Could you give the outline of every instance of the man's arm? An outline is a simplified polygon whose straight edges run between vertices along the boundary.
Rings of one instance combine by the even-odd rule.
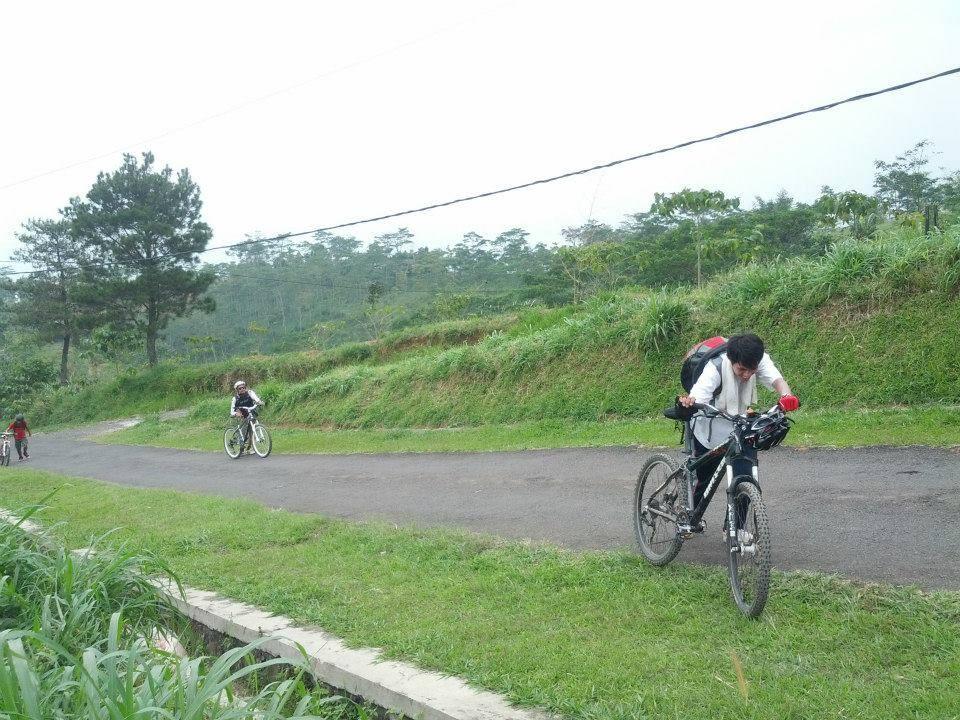
[[[714,394],[721,384],[722,380],[719,370],[713,362],[709,362],[705,367],[698,379],[691,389],[690,394],[679,398],[680,403],[686,407],[690,407],[696,403],[709,403],[713,398]]]
[[[770,358],[769,354],[765,353],[757,369],[757,378],[766,388],[776,391],[781,397],[785,395],[792,395],[791,389],[780,371]]]
[[[252,389],[248,389],[248,393],[255,403],[259,405],[263,405],[263,401],[259,397]]]
[[[793,394],[788,384],[783,377],[781,377],[773,382],[774,389],[781,397],[785,395],[791,395]]]

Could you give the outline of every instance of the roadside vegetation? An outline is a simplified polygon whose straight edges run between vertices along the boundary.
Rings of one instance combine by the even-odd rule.
[[[61,487],[40,516],[67,545],[79,545],[122,522],[107,542],[128,543],[161,555],[186,583],[216,591],[324,628],[355,645],[383,648],[387,655],[466,678],[478,686],[502,692],[521,705],[541,707],[568,717],[596,720],[629,717],[873,718],[880,717],[952,718],[960,704],[960,595],[954,592],[923,593],[915,589],[866,585],[811,573],[776,573],[766,614],[758,621],[745,620],[728,600],[728,581],[723,569],[676,565],[658,571],[627,552],[569,552],[547,545],[507,541],[465,533],[370,523],[354,523],[267,509],[248,501],[122,487],[24,470],[5,472],[0,505],[16,507],[36,501],[55,487]]]
[[[188,720],[267,720],[308,715],[336,720],[357,717],[352,702],[319,691],[309,692],[303,681],[304,665],[282,660],[255,661],[251,656],[261,642],[233,649],[216,658],[179,656],[166,647],[189,634],[189,627],[152,582],[171,573],[169,568],[152,552],[119,542],[104,531],[90,545],[90,551],[74,554],[64,549],[52,534],[25,532],[20,524],[0,521],[0,619],[0,715],[34,720],[129,717]],[[261,682],[267,671],[287,670],[285,679]],[[199,650],[197,641],[187,644]]]
[[[203,268],[196,265],[206,228],[193,213],[170,232],[191,245],[168,272],[183,272],[190,301],[171,315],[144,320],[139,283],[149,267],[99,275],[73,266],[0,282],[0,332],[0,412],[25,410],[38,428],[139,415],[149,422],[113,439],[206,448],[219,433],[233,381],[242,377],[269,403],[265,421],[288,436],[288,449],[423,449],[433,439],[443,448],[492,449],[620,441],[662,444],[670,429],[650,425],[678,391],[677,372],[684,351],[703,337],[751,330],[761,335],[805,406],[799,418],[810,419],[800,444],[957,443],[955,416],[960,393],[955,349],[960,343],[960,174],[934,171],[932,147],[923,141],[891,162],[877,161],[873,195],[824,187],[816,201],[806,205],[784,194],[745,207],[720,191],[687,189],[657,194],[648,211],[631,214],[618,229],[595,222],[565,230],[561,246],[529,245],[525,231],[513,227],[490,240],[470,231],[448,249],[413,249],[413,235],[403,227],[369,242],[322,233],[306,243],[249,243],[232,249],[229,262]],[[173,182],[169,171],[152,171],[152,155],[140,165],[128,156],[119,172],[99,178],[84,202],[75,198],[58,223],[29,222],[20,241],[40,259],[68,250],[89,265],[100,250],[117,250],[100,230],[114,220],[98,203],[127,182],[165,188]],[[826,430],[855,424],[865,409],[879,418],[906,410],[922,421],[897,437],[870,420],[836,436]],[[202,437],[182,441],[178,424],[151,422],[152,414],[187,408],[186,426]],[[137,224],[117,232],[128,245],[146,231]],[[199,191],[186,174],[177,179],[197,201]],[[819,420],[833,412],[847,415],[832,425]],[[58,377],[51,353],[61,360]]]
[[[579,306],[428,327],[420,335],[411,329],[373,343],[346,346],[316,355],[298,354],[194,367],[162,367],[74,392],[60,391],[35,406],[34,418],[44,423],[71,422],[189,407],[189,418],[171,423],[149,422],[112,439],[212,449],[219,441],[231,379],[244,376],[268,403],[266,422],[289,429],[289,450],[309,451],[321,449],[425,449],[426,441],[436,439],[446,448],[489,449],[619,442],[669,445],[672,426],[656,417],[678,390],[677,372],[683,352],[699,338],[747,327],[770,339],[772,353],[805,405],[793,442],[806,445],[957,444],[960,389],[953,350],[960,345],[960,225],[944,233],[927,235],[912,229],[888,228],[872,239],[845,240],[818,257],[749,266],[706,283],[700,290],[624,291],[599,295]],[[544,437],[513,436],[496,426],[545,430]],[[905,418],[894,433],[884,420]]]

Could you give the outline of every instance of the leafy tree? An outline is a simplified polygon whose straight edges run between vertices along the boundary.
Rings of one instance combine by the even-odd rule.
[[[71,223],[65,220],[48,220],[34,219],[24,224],[24,232],[18,234],[18,239],[24,246],[13,255],[15,260],[30,265],[37,272],[22,277],[12,284],[16,299],[11,317],[15,323],[35,330],[43,343],[58,339],[61,343],[61,357],[58,382],[64,386],[68,381],[68,359],[72,340],[76,340],[82,326],[92,325],[94,309],[84,303],[84,295],[90,296],[89,288],[85,287],[84,274],[81,268],[87,257],[85,246],[71,232]]]
[[[204,336],[188,336],[184,338],[187,345],[190,350],[190,357],[201,362],[209,355],[211,359],[215,361],[217,357],[216,347],[222,342],[220,338],[212,335],[206,335]]]
[[[572,301],[575,305],[585,299],[590,288],[613,287],[622,282],[618,269],[622,267],[623,253],[623,245],[616,243],[593,243],[579,247],[558,247],[556,255],[556,266],[560,272],[569,282],[572,290]]]
[[[326,249],[332,259],[338,262],[343,262],[353,257],[361,244],[356,238],[337,236],[325,231],[321,231],[314,234],[314,238],[317,242],[319,246]]]
[[[470,273],[477,274],[487,271],[495,258],[489,249],[490,242],[484,237],[473,231],[464,234],[460,241],[452,249],[452,258],[451,266],[455,273],[463,277]]]
[[[697,287],[701,287],[702,281],[701,265],[705,236],[705,224],[726,216],[739,208],[739,198],[727,198],[722,191],[696,190],[685,188],[679,192],[668,195],[656,192],[651,211],[676,221],[691,223],[697,250],[696,261]]]
[[[274,262],[280,254],[281,249],[278,241],[262,242],[263,237],[261,233],[254,233],[245,235],[245,240],[248,244],[240,245],[227,249],[226,254],[237,259],[240,263],[246,263],[266,265]]]
[[[375,253],[380,253],[388,257],[395,255],[400,252],[404,246],[411,244],[413,235],[407,228],[400,228],[392,233],[387,233],[376,236],[369,249]]]
[[[145,339],[148,360],[151,365],[157,364],[157,337],[171,320],[197,310],[212,312],[214,303],[205,293],[215,278],[211,270],[197,270],[198,253],[205,249],[212,234],[208,225],[201,220],[200,191],[185,168],[174,179],[172,169],[153,170],[154,156],[147,151],[139,164],[133,155],[125,155],[121,167],[111,174],[101,173],[83,201],[76,197],[71,201],[70,214],[76,231],[94,250],[106,266],[100,279],[105,298],[110,300],[119,318],[136,328]]]
[[[865,195],[856,191],[835,192],[828,186],[824,186],[820,198],[813,204],[822,224],[832,228],[838,226],[847,227],[855,238],[871,237],[883,219],[885,213],[882,205],[876,197]]]
[[[364,320],[368,327],[372,337],[376,338],[382,336],[397,318],[402,314],[405,309],[403,306],[395,305],[369,304],[365,306],[363,313]]]
[[[594,220],[590,220],[581,226],[575,227],[565,228],[561,230],[561,234],[566,241],[575,246],[582,246],[605,242],[611,242],[616,240],[616,231],[608,225]]]
[[[890,163],[879,160],[875,162],[876,173],[874,183],[877,198],[896,213],[922,212],[927,204],[935,204],[942,201],[942,189],[938,180],[929,169],[930,160],[928,153],[932,147],[930,141],[924,139]]]
[[[20,411],[36,395],[56,383],[57,373],[55,363],[34,354],[25,356],[0,356],[0,416],[10,411]]]

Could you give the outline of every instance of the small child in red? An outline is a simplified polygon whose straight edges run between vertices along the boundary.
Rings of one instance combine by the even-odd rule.
[[[7,430],[14,433],[15,446],[18,454],[19,461],[29,457],[27,450],[26,436],[32,434],[22,414],[17,414],[14,421],[8,426]]]

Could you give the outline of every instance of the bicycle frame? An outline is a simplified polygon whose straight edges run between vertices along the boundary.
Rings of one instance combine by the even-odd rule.
[[[686,526],[686,532],[692,532],[691,528],[698,527],[718,488],[721,476],[726,475],[728,500],[727,507],[727,524],[731,537],[735,536],[736,524],[733,520],[734,507],[733,496],[738,486],[743,482],[750,482],[760,489],[757,458],[746,455],[740,437],[740,427],[742,419],[719,413],[736,423],[734,431],[725,443],[695,458],[690,458],[665,480],[651,495],[656,496],[672,481],[682,473],[687,477],[687,496],[684,502],[686,518],[681,518],[657,508],[648,508],[649,512],[656,514],[680,525]],[[694,499],[693,480],[699,467],[722,454],[722,458],[710,479],[698,505],[694,507],[693,503]],[[733,462],[743,459],[751,464],[751,474],[748,480],[742,480],[743,476],[735,478],[733,474]],[[691,455],[693,450],[692,433],[689,423],[685,423],[685,452]]]

